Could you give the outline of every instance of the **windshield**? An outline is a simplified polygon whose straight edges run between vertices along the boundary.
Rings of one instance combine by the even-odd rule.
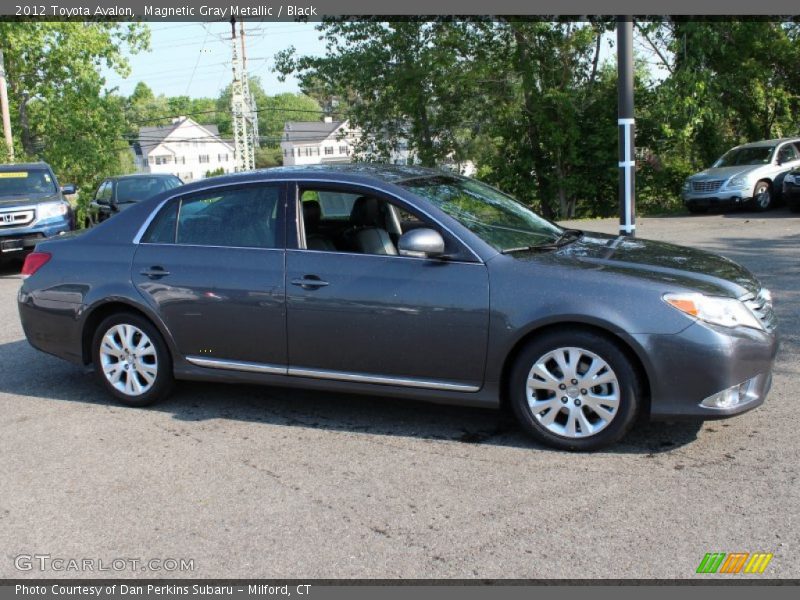
[[[542,218],[526,207],[510,197],[478,181],[447,176],[433,176],[433,177],[409,180],[400,184],[431,202],[499,251],[552,243],[558,239],[563,230]]]
[[[723,167],[751,165],[769,164],[774,150],[776,146],[758,146],[756,147],[745,147],[732,149],[722,156],[712,167]]]
[[[180,181],[176,178],[154,177],[136,177],[138,178],[122,179],[117,182],[116,199],[117,203],[128,203],[144,200],[156,194],[180,186]]]
[[[19,171],[0,171],[0,196],[14,196],[48,194],[53,194],[57,192],[56,186],[52,176],[48,171],[40,170],[21,170]]]

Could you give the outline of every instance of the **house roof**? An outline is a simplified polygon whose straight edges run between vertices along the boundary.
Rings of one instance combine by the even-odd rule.
[[[346,121],[290,121],[285,123],[284,130],[284,141],[295,143],[311,143],[320,142],[330,137],[333,132],[346,123]]]
[[[151,127],[141,127],[139,130],[139,136],[135,146],[136,153],[144,156],[149,154],[150,151],[160,144],[171,134],[186,122],[190,122],[208,132],[209,136],[209,140],[196,140],[199,141],[219,141],[227,144],[228,142],[219,138],[219,131],[217,125],[213,124],[204,125],[195,122],[191,119],[185,118],[176,121],[167,126]],[[216,140],[210,138],[217,138]]]

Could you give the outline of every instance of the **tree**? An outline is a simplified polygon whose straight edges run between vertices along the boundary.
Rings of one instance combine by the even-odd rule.
[[[104,91],[105,82],[100,72],[102,65],[123,76],[128,75],[129,67],[124,51],[136,52],[146,48],[149,42],[149,29],[139,24],[120,24],[102,21],[85,23],[73,22],[0,21],[0,37],[3,41],[9,86],[9,96],[15,142],[21,157],[46,160],[53,166],[62,181],[70,181],[82,186],[91,186],[96,178],[116,172],[122,167],[127,146],[123,140],[125,131],[124,104],[119,97]]]
[[[472,44],[481,39],[471,34],[475,26],[471,21],[433,20],[420,18],[393,22],[382,22],[378,20],[325,20],[317,27],[327,42],[326,56],[298,56],[293,47],[277,55],[277,68],[283,77],[293,72],[298,73],[303,89],[313,90],[317,98],[342,99],[352,126],[360,128],[364,135],[359,150],[368,149],[386,158],[392,151],[404,143],[424,166],[460,158],[463,148],[463,131],[470,129],[475,86]]]

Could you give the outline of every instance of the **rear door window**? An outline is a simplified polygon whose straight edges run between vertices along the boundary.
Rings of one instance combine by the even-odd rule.
[[[184,245],[255,248],[283,248],[283,208],[281,187],[276,184],[260,184],[216,189],[170,201],[155,218],[141,240],[145,243],[174,243]]]

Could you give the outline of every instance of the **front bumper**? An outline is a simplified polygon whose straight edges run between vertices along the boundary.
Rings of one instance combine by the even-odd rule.
[[[638,335],[634,336],[645,349],[650,362],[646,367],[649,376],[651,396],[650,416],[653,420],[716,419],[737,415],[752,409],[763,403],[771,386],[772,370],[779,343],[776,333],[746,328],[728,329],[696,322],[679,334],[671,335]],[[729,388],[752,380],[747,396],[742,402],[728,408],[712,408],[702,405],[704,400]]]
[[[49,238],[72,230],[72,224],[70,218],[59,218],[37,222],[25,227],[7,228],[0,228],[0,254],[4,255],[33,249],[39,243]]]
[[[715,192],[703,193],[691,191],[682,193],[682,198],[685,205],[706,208],[739,206],[752,200],[752,193],[745,188],[740,190],[720,190]]]

